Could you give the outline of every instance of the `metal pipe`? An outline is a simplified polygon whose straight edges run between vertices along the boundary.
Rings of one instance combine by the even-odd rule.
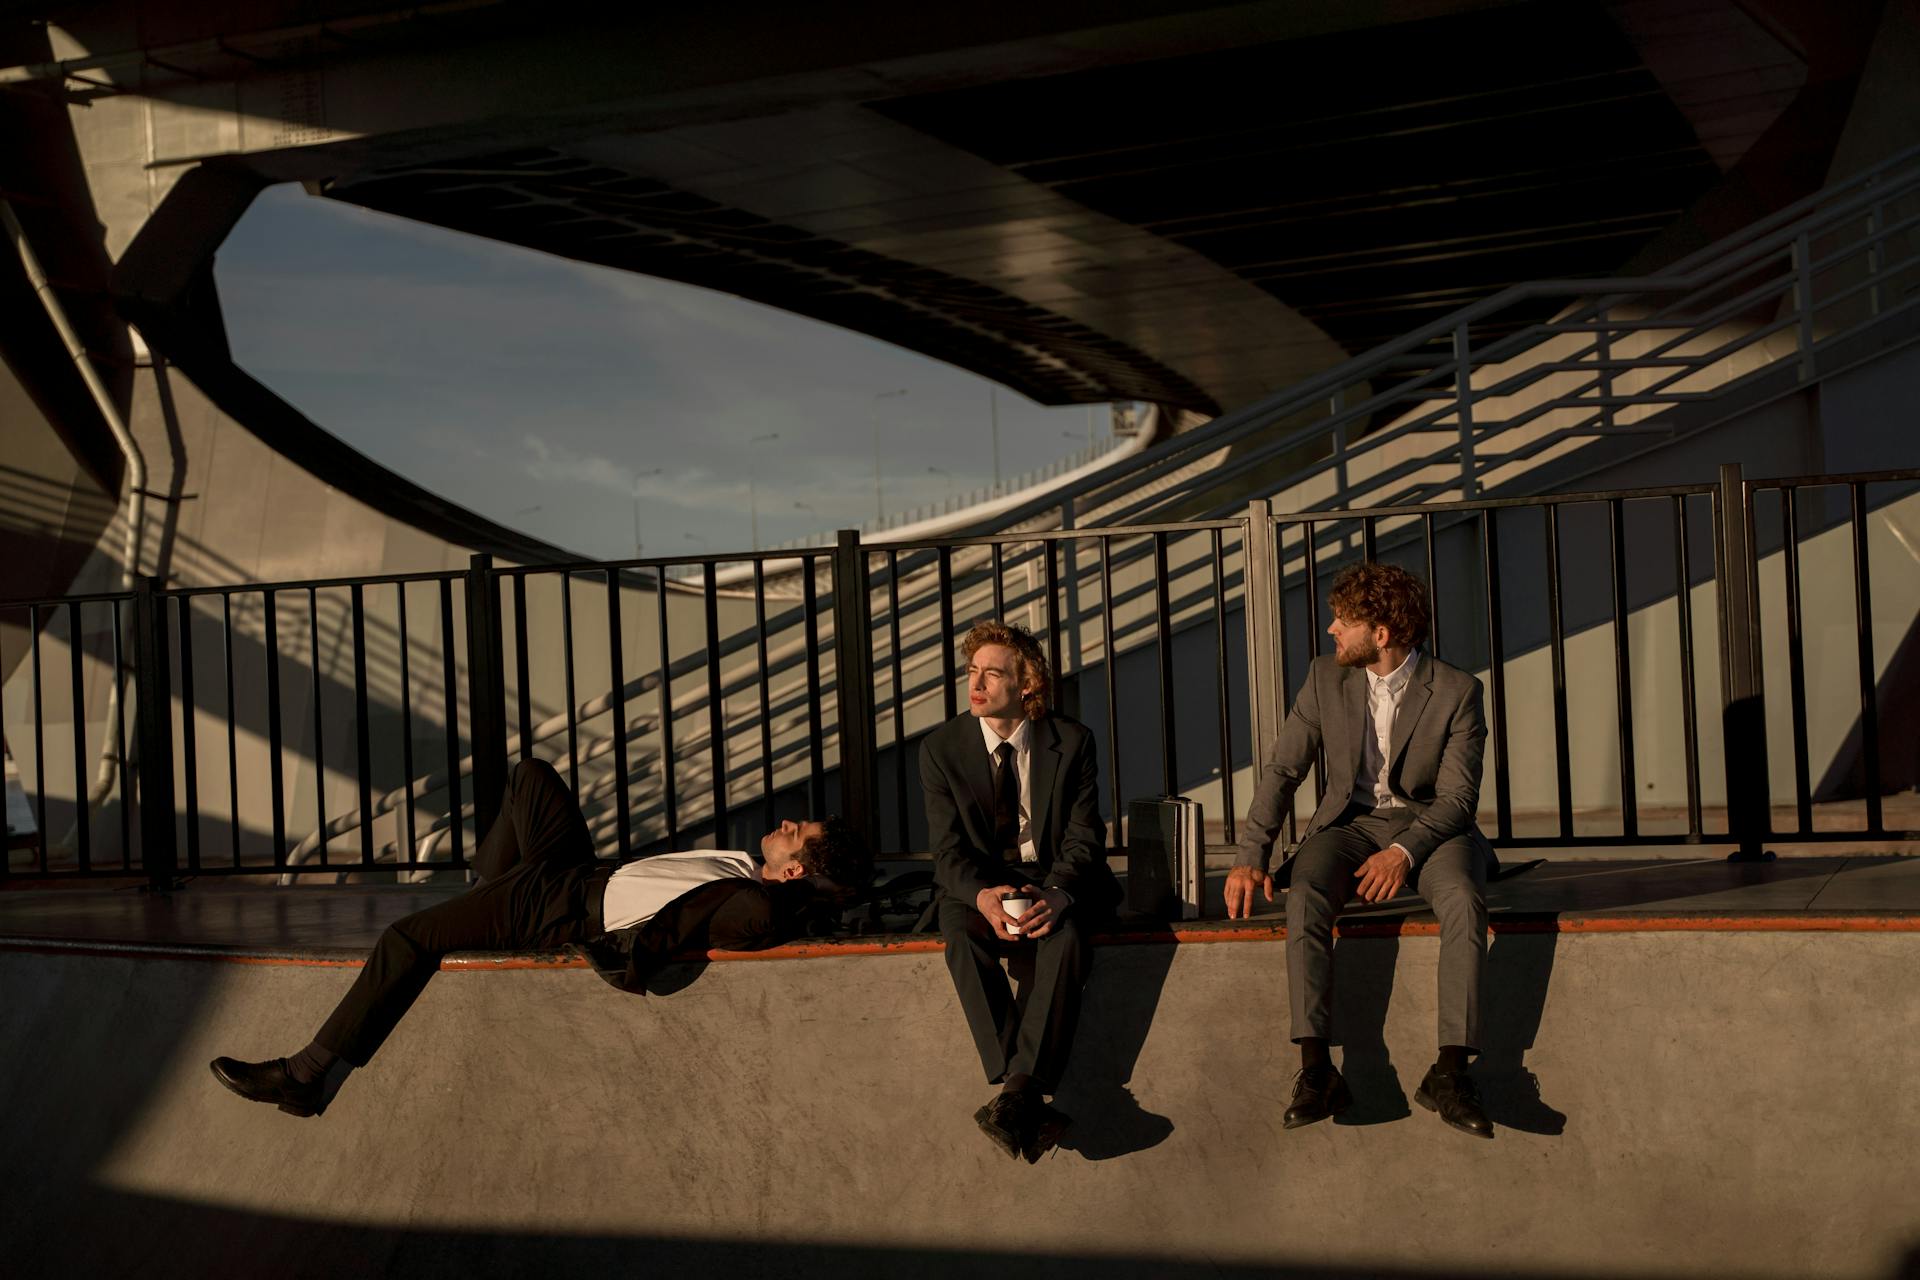
[[[132,590],[138,571],[143,536],[148,473],[144,456],[68,319],[9,202],[0,197],[0,217],[28,279],[95,404],[126,460],[127,523],[121,585],[124,590]],[[86,796],[85,809],[97,809],[111,792],[118,771],[111,736],[103,742],[95,778]],[[110,686],[106,720],[115,721],[119,708],[119,681]],[[76,816],[76,824],[60,844],[70,846],[80,825]],[[77,632],[70,640],[76,645],[81,641]],[[77,718],[82,714],[81,708],[75,708]]]

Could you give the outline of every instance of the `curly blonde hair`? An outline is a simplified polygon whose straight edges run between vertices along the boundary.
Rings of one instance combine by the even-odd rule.
[[[1047,713],[1052,686],[1052,678],[1049,663],[1038,641],[1025,628],[993,618],[977,622],[963,639],[961,647],[963,660],[970,665],[980,647],[991,645],[1007,647],[1015,653],[1016,679],[1023,690],[1022,709],[1027,720],[1037,720]]]

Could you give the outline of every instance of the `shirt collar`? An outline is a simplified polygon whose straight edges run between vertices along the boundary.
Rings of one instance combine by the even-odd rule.
[[[1018,723],[1012,735],[1004,741],[1013,746],[1016,754],[1021,754],[1026,751],[1030,735],[1030,722],[1023,718]],[[986,749],[990,755],[996,751],[1003,741],[983,717],[979,723]]]
[[[1377,689],[1383,684],[1390,694],[1397,696],[1409,684],[1420,656],[1418,647],[1410,650],[1400,666],[1386,676],[1381,676],[1368,669],[1366,673],[1368,677],[1370,689]]]

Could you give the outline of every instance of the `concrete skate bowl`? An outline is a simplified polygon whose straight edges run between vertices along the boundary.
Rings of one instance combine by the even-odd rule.
[[[8,940],[0,953],[1,1137],[11,1175],[1,1215],[10,1275],[763,1275],[1230,1276],[1881,1276],[1917,1274],[1920,1216],[1904,1179],[1920,1137],[1913,1079],[1920,917],[1892,914],[1651,915],[1497,918],[1490,954],[1487,1043],[1478,1071],[1498,1136],[1490,1143],[1450,1131],[1408,1100],[1431,1054],[1437,938],[1421,921],[1346,925],[1336,945],[1341,1051],[1359,1103],[1339,1121],[1287,1133],[1279,1126],[1294,1062],[1285,1038],[1285,954],[1275,919],[1113,937],[1100,949],[1072,1068],[1058,1100],[1080,1123],[1068,1146],[1029,1168],[994,1152],[968,1119],[989,1090],[981,1083],[936,941],[816,943],[680,969],[673,993],[628,997],[556,956],[455,956],[371,1066],[351,1076],[321,1118],[300,1120],[225,1093],[205,1068],[217,1053],[266,1056],[302,1043],[351,978],[352,954]]]

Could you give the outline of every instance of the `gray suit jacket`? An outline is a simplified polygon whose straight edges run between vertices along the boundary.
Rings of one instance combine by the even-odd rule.
[[[1469,835],[1493,865],[1492,849],[1474,824],[1486,734],[1480,680],[1423,652],[1395,719],[1387,765],[1390,790],[1417,815],[1397,840],[1411,853],[1416,871],[1442,843],[1459,835]],[[1302,841],[1336,821],[1348,807],[1354,787],[1365,735],[1371,731],[1367,709],[1367,677],[1362,669],[1342,667],[1332,655],[1314,659],[1305,682],[1269,756],[1259,767],[1251,803],[1239,836],[1236,865],[1267,869],[1273,844],[1297,788],[1323,746],[1327,762],[1326,794],[1301,836]]]

